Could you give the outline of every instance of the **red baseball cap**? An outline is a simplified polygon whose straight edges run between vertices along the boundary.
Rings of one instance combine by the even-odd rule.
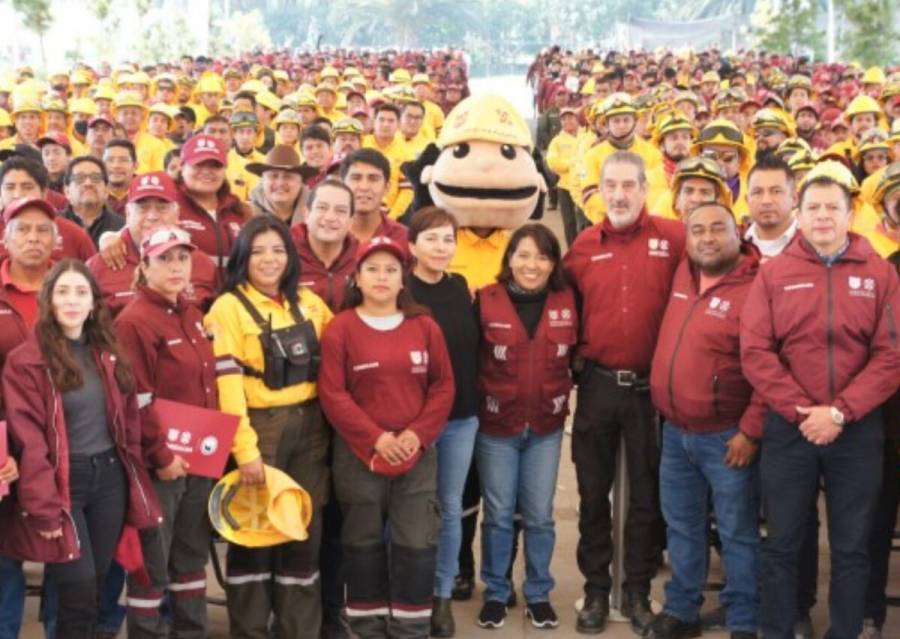
[[[401,263],[405,268],[409,260],[409,255],[406,247],[403,247],[388,237],[383,235],[379,235],[371,238],[369,241],[359,245],[356,255],[356,263],[359,265],[372,254],[379,251],[386,251],[394,255]]]
[[[108,117],[104,115],[97,115],[88,120],[88,128],[91,128],[100,123],[104,123],[111,127],[115,126],[113,121]]]
[[[51,204],[42,198],[27,197],[14,200],[7,205],[3,212],[3,218],[4,224],[8,224],[16,217],[27,210],[32,209],[36,209],[44,213],[49,219],[54,220],[56,216],[56,210]]]
[[[136,202],[146,198],[155,197],[170,202],[175,202],[177,199],[176,188],[174,182],[168,174],[164,172],[153,172],[135,176],[132,180],[128,190],[127,203]]]
[[[141,257],[145,258],[158,256],[175,247],[183,247],[192,251],[197,248],[191,241],[190,234],[179,227],[172,225],[166,225],[158,228],[144,238],[141,243]]]
[[[199,134],[189,138],[187,142],[183,145],[181,152],[181,159],[184,164],[192,166],[207,161],[214,161],[223,166],[227,166],[227,152],[224,148],[219,140],[207,134]]]
[[[37,140],[37,147],[42,149],[45,145],[54,144],[64,147],[71,155],[72,149],[71,144],[68,138],[65,134],[54,131],[45,134]]]

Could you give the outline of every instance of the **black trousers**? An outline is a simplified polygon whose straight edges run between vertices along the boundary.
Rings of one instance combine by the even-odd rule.
[[[878,628],[882,628],[886,618],[886,595],[891,549],[900,500],[900,441],[888,440],[885,445],[882,483],[874,520],[869,541],[870,573],[866,596],[864,617],[873,619]]]
[[[569,191],[561,188],[558,191],[559,205],[563,226],[567,246],[571,246],[580,230],[576,207]]]
[[[115,450],[111,450],[89,457],[71,457],[69,470],[71,513],[80,543],[80,558],[72,562],[48,564],[45,569],[57,588],[59,601],[56,635],[58,639],[93,639],[98,615],[98,599],[124,524],[127,499],[127,484],[123,468]]]
[[[796,615],[801,549],[808,530],[810,509],[817,495],[819,479],[823,478],[828,517],[828,528],[831,557],[831,578],[829,592],[829,611],[830,627],[825,637],[829,639],[849,639],[859,636],[862,626],[866,590],[869,582],[868,546],[882,479],[882,464],[872,460],[882,460],[884,435],[880,411],[875,411],[856,422],[848,424],[841,435],[829,445],[817,446],[806,440],[796,424],[789,423],[779,415],[771,412],[766,419],[760,464],[762,479],[762,496],[768,524],[768,536],[762,548],[761,630],[764,639],[792,639]]]
[[[628,472],[629,499],[624,548],[625,590],[645,595],[649,593],[651,581],[656,573],[662,545],[662,519],[660,509],[658,483],[660,454],[657,419],[648,391],[618,385],[615,380],[594,369],[579,380],[576,411],[573,424],[572,457],[575,464],[580,499],[579,534],[577,553],[578,566],[585,579],[584,591],[588,597],[606,597],[613,586],[609,569],[613,556],[611,506],[609,496],[615,477],[616,456],[623,434]]]

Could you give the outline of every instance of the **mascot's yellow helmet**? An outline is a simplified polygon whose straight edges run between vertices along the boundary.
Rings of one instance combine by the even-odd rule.
[[[243,485],[240,481],[240,472],[236,470],[224,476],[214,487],[208,500],[208,510],[211,523],[226,540],[245,547],[265,547],[292,541],[303,541],[309,538],[308,527],[314,511],[309,493],[283,472],[265,464],[265,484],[258,486]]]
[[[437,141],[437,146],[442,149],[448,146],[471,140],[480,140],[526,147],[530,152],[533,148],[533,141],[529,127],[517,110],[504,98],[493,95],[480,95],[466,98],[454,107],[448,115]]]

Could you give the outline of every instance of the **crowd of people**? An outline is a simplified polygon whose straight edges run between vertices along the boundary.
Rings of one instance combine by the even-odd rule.
[[[24,560],[44,563],[41,614],[48,637],[91,639],[126,631],[136,637],[207,637],[206,563],[215,533],[228,540],[224,577],[229,630],[232,637],[463,637],[450,602],[473,597],[475,517],[482,505],[480,628],[499,628],[519,599],[511,568],[522,539],[524,613],[535,628],[553,628],[554,493],[572,392],[571,448],[579,490],[578,566],[585,585],[576,631],[599,635],[609,616],[613,548],[609,497],[620,445],[627,460],[630,497],[624,539],[623,613],[637,634],[653,639],[683,639],[720,626],[735,639],[809,637],[818,576],[818,494],[825,492],[830,553],[829,637],[876,639],[885,623],[889,557],[898,508],[900,240],[900,74],[758,54],[542,51],[531,70],[539,114],[536,140],[553,175],[548,205],[563,216],[564,238],[537,221],[509,230],[465,228],[442,206],[416,207],[416,161],[435,145],[464,160],[470,144],[451,135],[469,116],[446,117],[469,94],[460,51],[247,55],[233,61],[185,57],[177,64],[93,69],[85,64],[39,81],[28,67],[0,89],[0,204],[4,213],[0,279],[0,369],[8,454],[0,472],[0,639],[18,637],[25,612]],[[240,485],[220,500],[246,514],[208,517],[217,479],[198,474],[172,444],[163,409],[172,402],[237,416],[229,464]],[[715,612],[700,617],[714,520],[726,583]],[[302,494],[306,512],[284,537],[275,497],[285,486]],[[663,612],[654,615],[648,596],[665,550],[670,571]],[[498,260],[473,258],[476,244]],[[516,159],[517,149],[502,143],[503,158]]]

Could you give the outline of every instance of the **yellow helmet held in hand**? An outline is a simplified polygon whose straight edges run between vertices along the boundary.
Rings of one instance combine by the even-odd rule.
[[[208,512],[211,523],[223,538],[235,544],[247,547],[266,547],[292,541],[304,541],[309,538],[308,528],[314,510],[310,494],[284,472],[264,464],[265,484],[257,486],[244,485],[240,481],[240,471],[236,470],[224,476],[213,488],[208,501]]]
[[[530,152],[534,145],[529,127],[516,108],[506,99],[495,95],[483,94],[468,97],[455,106],[447,116],[437,142],[440,148],[466,141],[479,140],[526,147]]]

